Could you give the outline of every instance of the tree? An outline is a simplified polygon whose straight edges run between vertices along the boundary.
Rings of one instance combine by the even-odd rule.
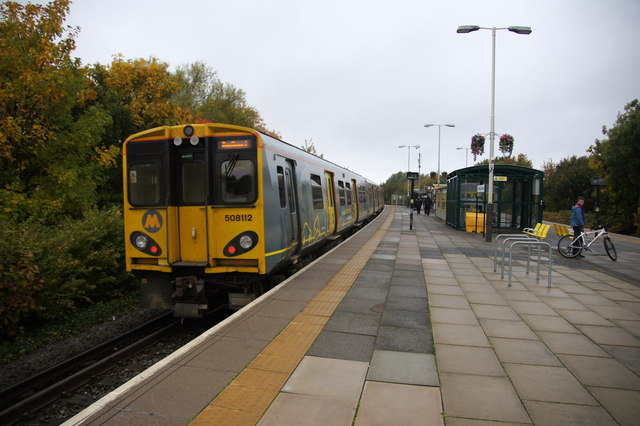
[[[603,206],[603,215],[607,217],[607,221],[619,225],[618,232],[631,233],[640,233],[640,101],[636,99],[626,104],[624,113],[619,113],[614,127],[608,129],[604,125],[602,131],[607,138],[601,141],[597,140],[588,150],[591,154],[590,162],[606,180],[606,186],[601,193],[609,197],[609,203]]]
[[[174,77],[178,84],[178,89],[173,97],[175,104],[191,112],[197,122],[217,122],[254,128],[278,138],[280,137],[277,132],[269,130],[259,112],[253,107],[248,105],[245,92],[229,83],[222,82],[218,77],[216,72],[202,62],[194,62],[194,63],[177,67]]]
[[[407,195],[407,176],[406,172],[401,171],[394,174],[388,178],[386,182],[383,183],[382,186],[385,196],[385,201],[390,203],[392,195]]]
[[[545,208],[551,211],[557,211],[568,210],[576,201],[578,196],[584,196],[587,198],[585,202],[585,210],[589,211],[593,209],[594,203],[589,178],[594,176],[594,171],[589,164],[589,160],[587,156],[578,157],[574,156],[561,160],[556,166],[549,162],[545,166]]]
[[[19,220],[31,217],[52,221],[63,215],[78,216],[95,203],[97,185],[101,178],[101,162],[109,157],[99,149],[98,143],[109,120],[103,111],[86,103],[93,96],[85,70],[80,67],[79,60],[71,58],[77,29],[62,25],[69,10],[69,0],[56,0],[46,5],[22,4],[6,1],[0,7],[0,40],[2,48],[0,53],[0,208],[2,213]]]

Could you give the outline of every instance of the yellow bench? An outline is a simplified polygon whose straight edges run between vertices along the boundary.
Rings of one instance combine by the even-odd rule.
[[[527,234],[531,234],[539,231],[540,227],[544,224],[540,223],[537,223],[534,228],[529,228],[527,227],[522,230],[523,233]]]
[[[546,224],[538,223],[534,229],[525,229],[523,232],[527,235],[533,236],[539,240],[542,240],[546,238],[548,234],[548,232],[551,226]]]
[[[569,229],[569,227],[565,225],[555,224],[554,225],[555,230],[557,234],[559,238],[561,238],[566,235],[572,235],[573,231]]]

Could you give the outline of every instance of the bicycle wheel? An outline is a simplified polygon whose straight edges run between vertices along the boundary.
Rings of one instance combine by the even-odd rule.
[[[558,252],[563,256],[567,258],[573,258],[577,256],[582,250],[582,246],[578,244],[576,239],[574,239],[573,235],[566,235],[561,237],[558,243]]]
[[[604,239],[604,246],[606,251],[608,255],[612,260],[612,261],[616,261],[617,259],[617,252],[614,245],[610,238],[611,237],[605,236]]]

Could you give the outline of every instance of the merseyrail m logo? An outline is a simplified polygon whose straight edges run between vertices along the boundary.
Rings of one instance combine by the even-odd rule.
[[[162,226],[162,217],[160,213],[154,210],[149,210],[143,215],[142,220],[142,225],[145,230],[150,233],[154,233],[159,231]]]

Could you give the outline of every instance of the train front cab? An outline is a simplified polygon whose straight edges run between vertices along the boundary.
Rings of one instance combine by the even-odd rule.
[[[126,251],[127,269],[139,277],[144,307],[175,308],[176,316],[197,317],[209,308],[208,303],[216,294],[211,293],[212,289],[221,289],[244,304],[252,300],[256,285],[255,278],[265,273],[262,206],[261,157],[257,155],[259,135],[246,128],[208,124],[157,128],[134,135],[125,141],[123,152]]]

